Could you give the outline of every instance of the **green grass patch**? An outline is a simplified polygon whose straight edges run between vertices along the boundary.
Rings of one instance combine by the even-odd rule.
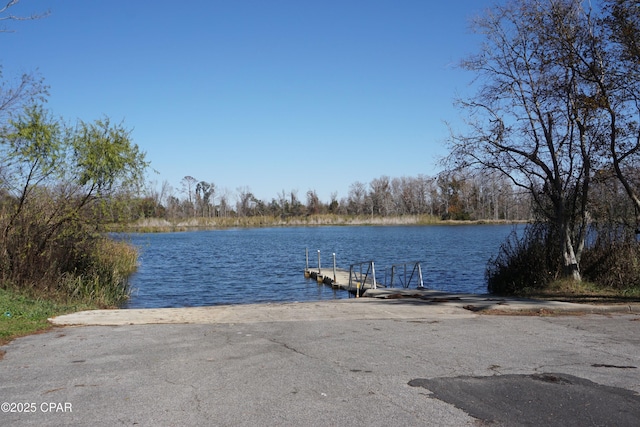
[[[84,310],[97,308],[86,303],[74,303],[60,302],[44,298],[31,296],[12,290],[0,289],[0,345],[3,345],[15,338],[31,334],[49,329],[51,326],[47,319],[59,315]]]

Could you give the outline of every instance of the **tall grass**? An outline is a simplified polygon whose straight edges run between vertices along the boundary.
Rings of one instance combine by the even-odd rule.
[[[38,299],[43,298],[65,304],[83,303],[101,307],[118,307],[129,298],[130,290],[127,278],[137,269],[137,250],[127,242],[115,241],[101,234],[81,239],[67,239],[47,251],[43,252],[36,263],[29,264],[23,263],[15,265],[11,275],[7,274],[0,287]]]
[[[93,242],[92,249],[84,261],[86,265],[83,271],[66,272],[62,275],[57,289],[74,300],[90,301],[100,306],[109,307],[120,305],[129,298],[130,292],[128,277],[137,269],[137,258],[138,254],[135,248],[124,242],[115,241],[105,237],[101,237]]]
[[[210,218],[201,217],[172,222],[163,219],[147,218],[125,226],[121,225],[113,225],[111,231],[153,232],[162,232],[183,231],[195,229],[276,227],[297,226],[323,226],[328,225],[339,226],[362,225],[423,225],[446,224],[434,215],[406,215],[390,217],[359,215],[317,214],[318,215],[294,216],[283,217],[275,216],[220,217]]]

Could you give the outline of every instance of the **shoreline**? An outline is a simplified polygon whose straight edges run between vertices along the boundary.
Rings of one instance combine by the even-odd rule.
[[[526,224],[530,221],[518,220],[444,220],[428,215],[413,215],[386,217],[327,215],[312,215],[301,217],[281,218],[268,216],[242,217],[191,218],[178,221],[171,221],[161,218],[145,218],[130,224],[119,225],[113,224],[108,227],[110,232],[126,232],[143,233],[166,232],[195,231],[237,228],[303,227],[344,226],[451,226],[474,225],[511,225]]]

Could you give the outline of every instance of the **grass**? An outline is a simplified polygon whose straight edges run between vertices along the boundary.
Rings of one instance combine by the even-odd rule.
[[[599,304],[611,304],[636,303],[640,302],[640,289],[636,288],[623,289],[623,290],[618,289],[604,288],[594,283],[584,280],[579,282],[569,279],[561,279],[553,282],[543,289],[524,289],[517,296],[539,299],[581,303]]]
[[[125,242],[102,238],[95,241],[89,257],[90,261],[82,274],[65,275],[59,279],[58,289],[74,299],[88,301],[103,308],[116,307],[128,299],[129,295],[128,277],[137,269],[137,263],[138,253],[136,248]]]
[[[59,315],[88,309],[97,308],[86,303],[73,303],[59,302],[44,298],[29,296],[12,290],[0,289],[0,345],[4,345],[15,338],[46,330],[52,327],[47,319]]]

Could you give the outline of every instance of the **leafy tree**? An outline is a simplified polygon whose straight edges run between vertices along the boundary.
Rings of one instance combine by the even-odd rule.
[[[0,150],[3,168],[0,183],[6,198],[3,204],[3,227],[2,236],[5,243],[3,247],[5,257],[13,258],[11,247],[8,243],[10,234],[16,229],[23,213],[39,188],[51,183],[62,175],[64,149],[60,126],[41,106],[33,106],[26,109],[23,115],[16,120],[11,122],[13,128],[11,132],[2,136]]]
[[[144,159],[146,154],[139,150],[138,146],[131,142],[131,132],[121,124],[113,125],[107,117],[92,123],[80,122],[76,129],[72,131],[71,140],[73,170],[77,183],[85,188],[85,194],[90,195],[96,194],[102,197],[112,194],[115,189],[121,190],[132,188],[138,190],[144,178],[144,172],[149,164]]]
[[[100,226],[105,217],[103,209],[116,196],[142,183],[144,169],[148,166],[144,155],[130,139],[130,132],[120,125],[112,125],[107,119],[89,123],[81,122],[75,127],[65,126],[60,120],[55,118],[40,105],[27,107],[16,119],[12,120],[0,140],[0,156],[3,166],[0,187],[4,196],[0,213],[2,258],[0,264],[3,278],[20,283],[37,277],[41,279],[52,278],[59,272],[74,271],[78,257],[86,256],[79,248]]]

